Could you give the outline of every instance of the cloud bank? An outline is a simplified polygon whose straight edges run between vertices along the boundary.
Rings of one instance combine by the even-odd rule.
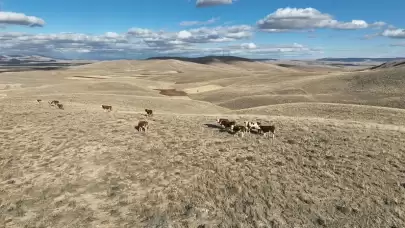
[[[119,58],[142,58],[163,55],[187,55],[192,56],[220,54],[224,51],[230,54],[245,55],[260,55],[271,54],[296,53],[307,54],[314,53],[316,50],[296,44],[275,46],[263,45],[258,45],[252,42],[248,42],[252,35],[253,30],[251,26],[245,25],[240,25],[236,26],[219,26],[210,28],[203,27],[175,32],[162,31],[158,31],[142,28],[132,28],[122,34],[110,32],[100,35],[92,35],[77,33],[35,34],[11,32],[4,32],[0,33],[0,49],[7,54],[40,54],[55,57],[78,56],[81,58],[102,59]]]
[[[388,29],[384,31],[383,31],[381,35],[387,37],[397,39],[405,39],[405,29]]]
[[[372,28],[381,30],[372,34],[364,36],[363,41],[379,36],[395,39],[405,39],[405,30],[396,28],[381,21],[371,23],[358,19],[354,19],[348,22],[336,20],[331,15],[312,8],[292,8],[288,7],[279,9],[257,21],[256,25],[233,25],[213,26],[220,18],[214,17],[205,21],[186,21],[180,22],[180,29],[176,31],[155,30],[144,28],[134,27],[123,33],[109,32],[97,35],[67,32],[48,34],[38,34],[7,32],[0,32],[0,50],[5,54],[39,54],[54,57],[72,57],[94,59],[143,58],[154,56],[167,55],[199,56],[224,53],[238,55],[277,57],[290,56],[308,56],[321,54],[323,50],[296,43],[288,44],[260,44],[254,41],[254,35],[257,31],[272,33],[315,31],[317,29],[352,30]],[[45,25],[45,21],[40,18],[19,13],[9,12],[0,12],[0,26],[16,25],[34,27],[41,27]],[[228,0],[197,0],[196,4],[200,7],[230,4],[236,1]],[[393,47],[404,46],[400,43],[391,45]]]
[[[43,19],[36,17],[32,16],[28,16],[24,14],[20,13],[10,12],[0,12],[0,24],[7,25],[16,25],[34,27],[41,27],[45,25],[45,21]]]
[[[353,20],[349,22],[345,22],[336,20],[330,15],[319,11],[313,8],[292,8],[288,7],[278,9],[261,20],[257,21],[257,25],[260,30],[266,32],[284,32],[293,30],[314,29],[322,29],[329,28],[327,29],[348,30],[363,29],[373,27],[381,27],[386,24],[383,22],[377,22],[370,24],[363,20]]]

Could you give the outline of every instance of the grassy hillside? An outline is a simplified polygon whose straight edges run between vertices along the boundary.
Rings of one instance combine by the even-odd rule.
[[[248,227],[327,227],[331,228],[354,227],[404,227],[405,201],[405,110],[390,107],[404,107],[403,67],[359,72],[333,72],[292,70],[268,63],[236,62],[206,65],[175,60],[149,60],[145,61],[116,61],[96,63],[64,70],[42,72],[0,73],[0,227]],[[240,124],[247,120],[276,125],[276,137],[274,141],[254,133],[239,137],[220,128],[215,121],[221,117],[233,118]],[[147,120],[151,126],[148,133],[137,132],[133,127],[141,120]],[[66,106],[64,110],[49,107],[46,101],[57,99]],[[145,108],[153,109],[155,116],[147,118],[143,115]],[[102,111],[101,104],[113,105],[113,112]],[[184,91],[188,96],[165,96],[184,93],[175,91]],[[37,103],[35,99],[42,99],[44,103]]]

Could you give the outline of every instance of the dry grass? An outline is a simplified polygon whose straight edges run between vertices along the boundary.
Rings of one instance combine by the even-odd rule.
[[[160,92],[160,94],[167,96],[187,96],[187,93],[183,91],[179,91],[175,89],[156,89],[154,90],[159,90]]]
[[[153,73],[144,79],[134,78],[130,75],[138,68],[146,72],[152,65],[123,61],[77,67],[70,71],[18,73],[1,75],[1,84],[22,84],[17,88],[2,88],[0,101],[0,227],[247,227],[327,227],[331,228],[354,227],[405,227],[405,112],[399,109],[352,105],[313,103],[280,104],[241,110],[236,104],[234,110],[219,107],[211,103],[182,98],[159,95],[155,88],[176,89],[175,78],[180,78],[182,73],[165,75],[167,80],[160,81]],[[349,75],[319,75],[287,72],[283,81],[282,75],[268,75],[275,83],[261,75],[265,66],[260,65],[256,73],[251,63],[247,67],[252,77],[268,84],[259,85],[243,76],[225,73],[214,80],[215,65],[204,83],[201,77],[189,84],[182,84],[182,89],[218,85],[218,89],[192,94],[201,98],[223,93],[227,97],[218,99],[225,103],[244,91],[249,102],[262,102],[254,97],[267,96],[279,96],[281,100],[296,95],[316,97],[317,84],[335,77],[337,88],[350,88],[341,82],[349,78],[349,84],[353,85]],[[214,120],[219,117],[229,117],[241,123],[245,120],[253,120],[276,125],[276,139],[272,141],[255,134],[238,137],[218,128]],[[194,65],[169,60],[168,65],[174,65],[190,76]],[[139,132],[134,129],[139,120],[147,120],[151,126],[148,133]],[[69,80],[80,71],[82,76],[99,74],[107,79]],[[48,107],[46,100],[60,100],[65,105],[65,110]],[[154,110],[154,117],[147,118],[143,114],[146,107]],[[113,105],[113,112],[103,112],[101,104]],[[170,71],[162,60],[155,70]],[[303,86],[311,81],[315,88]],[[36,99],[43,99],[43,104],[37,104]]]
[[[262,121],[275,123],[279,129],[275,143],[256,135],[239,138],[215,128],[208,128],[203,124],[214,124],[215,117],[167,115],[156,116],[150,120],[151,130],[148,134],[135,132],[134,125],[143,117],[139,114],[113,114],[87,111],[77,112],[53,110],[32,107],[30,111],[24,111],[16,113],[5,111],[2,121],[1,188],[0,218],[10,227],[94,227],[98,225],[104,227],[126,226],[137,227],[157,227],[156,223],[165,223],[183,227],[204,224],[214,226],[221,224],[226,227],[234,225],[253,227],[261,224],[269,227],[312,226],[342,227],[349,226],[387,227],[404,225],[403,217],[405,202],[404,189],[400,184],[404,177],[405,132],[388,129],[368,127],[364,124],[342,123],[326,120],[308,120],[285,118],[266,119],[251,117]]]

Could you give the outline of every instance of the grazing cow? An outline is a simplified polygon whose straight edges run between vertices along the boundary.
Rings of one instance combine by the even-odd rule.
[[[229,121],[229,119],[222,118],[218,118],[217,121],[218,125],[219,124],[223,121]]]
[[[56,104],[58,108],[64,110],[64,108],[63,104],[59,103]]]
[[[237,133],[241,134],[242,137],[244,137],[244,135],[248,130],[248,128],[242,125],[233,125],[232,124],[231,129],[235,134]]]
[[[248,132],[250,133],[252,129],[254,129],[258,131],[260,130],[260,122],[254,122],[246,121],[244,122],[246,129],[247,127]]]
[[[102,105],[103,110],[112,111],[112,106],[110,105]]]
[[[145,111],[147,114],[147,116],[153,116],[153,111],[150,109],[145,109]]]
[[[53,100],[48,102],[50,106],[53,106],[59,104],[59,101],[57,100]]]
[[[43,101],[40,99],[35,100],[39,103],[41,103]]]
[[[230,128],[233,126],[231,125],[236,125],[236,122],[235,121],[223,120],[218,123],[224,128]]]
[[[269,133],[272,133],[272,137],[274,140],[275,136],[275,126],[273,125],[267,126],[259,125],[260,129],[259,133],[260,132],[262,132],[265,137],[266,133],[269,138]]]
[[[138,131],[142,131],[146,132],[148,130],[149,126],[148,122],[146,121],[139,121],[137,126],[136,127]]]

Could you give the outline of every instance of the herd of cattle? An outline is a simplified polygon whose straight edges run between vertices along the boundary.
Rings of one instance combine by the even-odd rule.
[[[245,121],[243,125],[236,125],[236,121],[222,118],[217,119],[218,124],[225,129],[230,130],[235,134],[240,134],[243,138],[245,133],[255,132],[264,136],[269,137],[271,132],[273,140],[275,137],[275,125],[263,125],[259,122],[255,122]],[[135,128],[139,131],[146,132],[149,127],[149,123],[144,120],[140,120]],[[55,106],[63,110],[64,106],[57,100],[48,101],[49,106]],[[112,105],[101,105],[102,109],[108,111],[112,111]],[[148,117],[153,116],[153,110],[149,109],[145,109],[146,115]],[[41,99],[37,99],[38,104],[42,102]]]
[[[237,126],[236,121],[222,118],[218,118],[220,119],[217,119],[217,123],[221,126],[226,129],[230,129],[234,134],[239,134],[243,137],[245,133],[250,133],[253,131],[259,134],[263,134],[265,136],[269,137],[271,132],[273,140],[275,137],[275,125],[263,125],[259,122],[244,121],[244,125],[238,125]]]
[[[51,100],[53,101],[48,101],[48,104],[53,107],[57,106],[56,107],[63,110],[64,108],[63,104],[62,104],[57,100]],[[43,101],[41,99],[37,99],[37,102],[40,103]]]

